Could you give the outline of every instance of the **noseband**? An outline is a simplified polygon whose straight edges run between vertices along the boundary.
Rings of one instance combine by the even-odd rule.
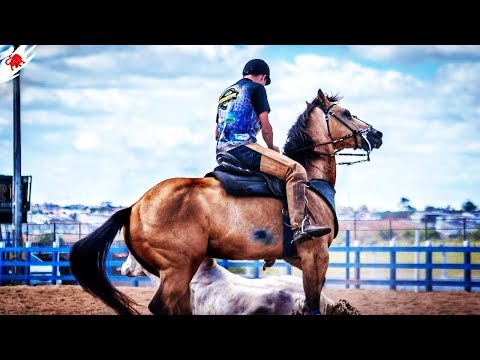
[[[334,156],[338,155],[351,156],[366,156],[367,158],[363,160],[354,161],[348,162],[341,162],[336,165],[350,165],[361,162],[370,161],[370,157],[369,155],[372,149],[370,142],[367,137],[367,134],[373,130],[372,126],[354,115],[351,116],[369,126],[365,129],[362,129],[358,131],[350,127],[347,123],[337,116],[330,109],[337,104],[333,104],[324,112],[325,116],[325,120],[327,125],[328,135],[332,141],[318,144],[314,144],[310,146],[297,149],[293,151],[294,153],[313,148],[327,145],[331,144],[335,144],[348,139],[354,137],[355,143],[354,149],[361,148],[358,143],[358,136],[364,139],[368,145],[369,149],[365,150],[366,154],[338,153],[342,150],[336,150],[332,153],[317,153],[318,155],[325,156]],[[333,116],[352,132],[337,139],[333,139],[330,129],[329,116]]]

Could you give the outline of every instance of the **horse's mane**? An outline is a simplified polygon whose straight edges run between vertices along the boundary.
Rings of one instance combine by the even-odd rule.
[[[309,103],[307,101],[307,107],[303,113],[299,115],[296,122],[293,125],[288,132],[286,142],[283,149],[283,154],[298,162],[303,166],[305,166],[307,160],[314,157],[313,148],[306,149],[301,151],[295,151],[298,149],[313,146],[314,143],[306,129],[308,120],[310,117],[311,111],[316,107],[320,107],[325,113],[326,109],[326,106],[318,96]],[[337,95],[325,95],[329,102],[338,102],[341,98]]]

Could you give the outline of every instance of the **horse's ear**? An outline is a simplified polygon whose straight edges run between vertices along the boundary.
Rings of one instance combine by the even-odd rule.
[[[310,104],[307,100],[306,102],[307,108]]]
[[[317,96],[318,100],[322,102],[323,103],[325,102],[326,98],[324,94],[321,89],[318,90],[318,94]]]

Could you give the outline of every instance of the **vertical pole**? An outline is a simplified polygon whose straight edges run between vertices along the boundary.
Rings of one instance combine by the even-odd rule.
[[[20,71],[18,76],[13,79],[13,107],[14,125],[13,123],[14,134],[13,138],[14,150],[13,158],[14,164],[13,189],[14,200],[12,205],[14,225],[14,231],[13,246],[17,247],[21,246],[22,226],[22,189],[21,166],[21,135],[20,112]]]
[[[427,219],[425,219],[424,232],[425,230],[425,241],[428,241],[427,234],[428,227],[427,224]]]
[[[389,218],[389,239],[392,240],[393,238],[392,222],[391,218],[390,220]]]
[[[22,189],[21,166],[21,140],[20,113],[20,70],[18,76],[13,79],[13,109],[14,125],[13,123],[14,134],[13,138],[14,150],[13,159],[14,163],[13,190],[14,200],[12,204],[13,226],[13,247],[20,247],[22,243]],[[12,270],[15,275],[17,272],[17,267],[14,266]],[[16,260],[18,253],[14,251],[14,260]],[[19,46],[14,46],[15,50]]]
[[[355,266],[355,288],[358,289],[360,288],[360,251],[357,249],[355,249],[355,258],[354,262]],[[357,248],[359,247],[359,242],[358,240],[354,240],[354,247]]]
[[[396,252],[397,251],[393,250],[390,253],[390,290],[396,290]],[[395,248],[395,240],[390,240],[390,244],[389,244],[391,248]]]
[[[260,276],[259,270],[260,264],[261,263],[257,260],[255,260],[251,262],[251,266],[253,266],[253,278],[258,279]]]
[[[418,249],[415,253],[415,263],[417,266],[415,269],[415,279],[417,282],[418,283],[420,277],[419,274],[420,272],[418,267],[420,256]],[[415,240],[414,244],[417,248],[420,244],[420,231],[421,230],[417,229],[415,231]],[[415,287],[415,292],[417,292],[419,291],[419,287],[417,284]]]
[[[5,271],[4,267],[2,263],[4,259],[4,254],[6,253],[2,250],[0,250],[0,286],[6,285],[6,282],[4,282],[3,277],[3,275]],[[5,243],[4,241],[0,241],[0,249],[2,249],[5,247]]]
[[[26,281],[26,285],[31,285],[31,277],[30,279],[31,271],[30,273],[31,265],[31,252],[28,248],[32,247],[31,246],[31,243],[28,241],[26,241],[25,246],[27,248],[26,253],[26,257],[25,261],[26,265],[25,270],[25,274],[27,278]]]
[[[286,265],[286,275],[292,275],[292,267],[288,262]]]
[[[445,251],[443,251],[442,254],[442,265],[443,263],[444,267],[442,267],[442,278],[445,279],[447,278],[447,275],[445,266],[447,263],[447,255]],[[438,246],[444,248],[444,245],[442,244]]]
[[[357,213],[358,212],[354,211],[354,225],[353,223],[354,227],[354,242],[357,241],[356,230],[356,225]]]
[[[57,277],[58,271],[58,265],[53,264],[56,263],[58,263],[58,255],[59,253],[57,249],[59,246],[59,241],[58,243],[55,239],[54,242],[52,244],[52,249],[53,247],[52,254],[52,279],[55,279],[50,283],[58,285],[58,281]]]
[[[425,277],[426,285],[424,290],[428,292],[432,291],[432,260],[431,241],[425,241],[425,245],[429,248],[426,251],[426,259],[425,264],[426,262]]]
[[[469,250],[470,244],[468,240],[463,242],[463,246],[466,248],[464,252],[464,268],[465,266],[464,273],[464,284],[465,282],[464,290],[468,292],[471,292],[471,253]]]
[[[350,266],[349,268],[350,260],[350,231],[348,228],[346,231],[346,238],[345,242],[346,250],[346,270],[345,274],[346,282],[346,286],[347,290],[349,288],[349,284],[348,284],[350,277]]]

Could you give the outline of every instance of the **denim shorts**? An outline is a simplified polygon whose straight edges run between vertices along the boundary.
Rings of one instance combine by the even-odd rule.
[[[254,171],[260,171],[261,154],[243,145],[228,151],[228,153],[232,155],[240,161],[245,167]]]

